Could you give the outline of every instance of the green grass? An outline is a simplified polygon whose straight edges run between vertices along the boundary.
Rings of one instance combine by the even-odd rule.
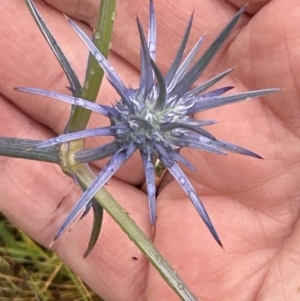
[[[99,301],[103,300],[99,297],[84,284],[81,279],[77,276],[59,259],[55,253],[42,247],[27,236],[6,219],[0,212],[0,301],[49,301],[53,300],[74,301]]]

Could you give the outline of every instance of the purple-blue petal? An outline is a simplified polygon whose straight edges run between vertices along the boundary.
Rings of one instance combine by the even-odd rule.
[[[180,162],[193,171],[196,172],[196,168],[185,158],[177,152],[176,151],[172,151],[172,153],[170,150],[169,154],[175,161]]]
[[[170,82],[172,81],[177,70],[179,66],[183,56],[187,43],[190,33],[192,24],[193,22],[193,15],[194,17],[193,13],[189,19],[184,35],[177,53],[171,66],[169,69],[169,70],[165,77],[165,81],[167,86],[169,86]]]
[[[203,92],[218,82],[234,70],[234,68],[231,68],[227,70],[218,75],[211,79],[207,81],[195,88],[191,90],[190,90],[184,94],[183,98],[187,98],[188,99],[191,97],[197,96],[199,94]]]
[[[60,93],[41,89],[36,88],[20,87],[16,87],[15,90],[22,92],[34,94],[48,97],[60,100],[74,105],[82,107],[89,110],[94,111],[101,114],[101,115],[108,116],[110,115],[104,107],[96,103],[94,103],[78,97],[75,97]]]
[[[153,0],[150,0],[149,13],[148,35],[148,46],[150,57],[154,62],[156,59],[156,19],[154,7]]]
[[[174,163],[171,167],[167,167],[169,171],[178,182],[183,189],[189,197],[193,204],[199,214],[212,235],[219,245],[222,246],[221,240],[220,239],[215,229],[205,208],[192,185],[177,163]]]
[[[74,161],[78,163],[86,163],[104,159],[112,155],[121,148],[117,141],[113,141],[106,144],[96,148],[88,148],[82,149],[74,153]]]
[[[137,22],[141,43],[141,76],[140,81],[139,94],[145,98],[147,98],[148,93],[151,91],[154,85],[153,77],[153,73],[151,64],[151,60],[149,51],[145,36],[143,31],[142,26],[138,18],[137,17]]]
[[[72,20],[68,19],[69,22],[73,28],[84,42],[87,46],[101,67],[104,71],[106,76],[112,85],[124,100],[125,101],[127,105],[129,110],[132,110],[132,107],[131,102],[129,96],[128,98],[127,88],[122,81],[118,75],[110,64],[100,51],[97,48],[90,39],[79,26],[76,25]]]
[[[70,226],[77,217],[79,213],[83,211],[94,196],[103,186],[114,174],[121,166],[134,152],[136,149],[132,144],[127,147],[119,151],[113,155],[105,167],[101,170],[99,174],[91,184],[82,195],[65,220],[55,236],[54,239],[55,240]]]
[[[184,76],[193,60],[197,54],[204,40],[204,36],[201,36],[193,48],[182,63],[178,69],[177,69],[175,74],[174,75],[172,80],[168,86],[168,91],[171,91]]]
[[[190,70],[186,74],[178,84],[174,88],[171,93],[171,96],[176,96],[177,99],[180,99],[187,91],[190,88],[210,62],[222,45],[244,12],[245,8],[243,6],[239,11],[231,20],[221,32],[200,58]]]
[[[119,124],[115,126],[104,127],[100,128],[90,129],[79,131],[61,135],[56,137],[39,143],[34,146],[35,149],[48,147],[50,146],[59,144],[75,140],[80,139],[97,136],[112,136],[116,133],[116,129],[127,129],[126,125],[124,127],[120,124]]]
[[[187,114],[192,114],[203,111],[218,107],[229,104],[237,102],[246,100],[250,100],[253,98],[264,96],[280,91],[280,89],[265,89],[245,92],[227,96],[218,96],[209,98],[201,99],[201,95],[198,100],[199,101],[195,100],[195,104],[190,108],[187,110]]]
[[[200,97],[203,98],[207,98],[216,97],[221,95],[234,88],[234,86],[227,86],[225,87],[224,87],[213,90],[201,95]]]
[[[150,221],[152,225],[154,225],[156,220],[156,192],[155,179],[155,175],[154,166],[151,159],[151,155],[149,153],[145,153],[141,152],[141,154],[143,161],[144,165],[146,182],[147,190],[148,202],[150,217]]]

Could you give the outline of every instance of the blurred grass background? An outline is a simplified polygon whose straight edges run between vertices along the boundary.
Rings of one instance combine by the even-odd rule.
[[[84,284],[81,279],[77,276],[59,259],[55,253],[39,245],[31,239],[24,233],[7,220],[5,216],[0,211],[0,301],[49,301],[53,300],[74,301],[104,301]]]

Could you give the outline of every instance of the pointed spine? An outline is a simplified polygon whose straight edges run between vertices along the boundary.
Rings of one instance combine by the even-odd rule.
[[[221,32],[218,36],[201,57],[195,64],[187,73],[183,79],[174,87],[170,94],[174,96],[178,99],[180,99],[196,80],[210,62],[220,48],[223,44],[226,39],[231,32],[243,13],[245,8],[243,7],[232,19],[225,28]]]

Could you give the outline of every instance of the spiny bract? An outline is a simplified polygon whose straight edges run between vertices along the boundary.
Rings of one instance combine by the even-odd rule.
[[[203,35],[187,56],[183,59],[184,54],[193,21],[193,14],[189,20],[182,41],[175,58],[165,77],[155,63],[156,55],[156,22],[153,1],[150,1],[150,13],[148,29],[148,36],[147,41],[140,22],[137,18],[138,29],[141,41],[141,75],[139,89],[127,88],[109,63],[83,31],[74,22],[69,21],[74,29],[86,44],[104,71],[108,79],[121,98],[114,106],[110,107],[90,102],[86,100],[58,93],[32,88],[16,88],[20,91],[52,97],[99,113],[109,118],[111,126],[64,134],[60,136],[38,144],[35,148],[41,148],[57,144],[61,144],[72,140],[94,136],[114,136],[114,141],[93,149],[84,149],[74,154],[77,162],[85,163],[111,156],[110,160],[83,194],[70,213],[57,233],[56,238],[85,210],[90,207],[90,202],[95,194],[114,174],[122,164],[132,156],[135,151],[139,150],[144,164],[146,180],[151,224],[154,224],[156,219],[156,193],[154,163],[155,157],[159,158],[164,165],[187,194],[206,225],[217,242],[222,244],[203,205],[191,183],[178,164],[179,162],[195,171],[193,166],[177,151],[184,147],[189,147],[224,155],[229,151],[260,158],[257,154],[235,145],[217,139],[203,128],[216,122],[212,120],[197,120],[193,118],[193,114],[220,106],[269,94],[279,89],[267,89],[247,92],[226,96],[221,96],[233,87],[229,86],[202,93],[230,73],[232,69],[226,71],[196,87],[191,87],[214,56],[228,36],[243,13],[244,7],[237,13],[194,65],[191,65],[204,39]]]

